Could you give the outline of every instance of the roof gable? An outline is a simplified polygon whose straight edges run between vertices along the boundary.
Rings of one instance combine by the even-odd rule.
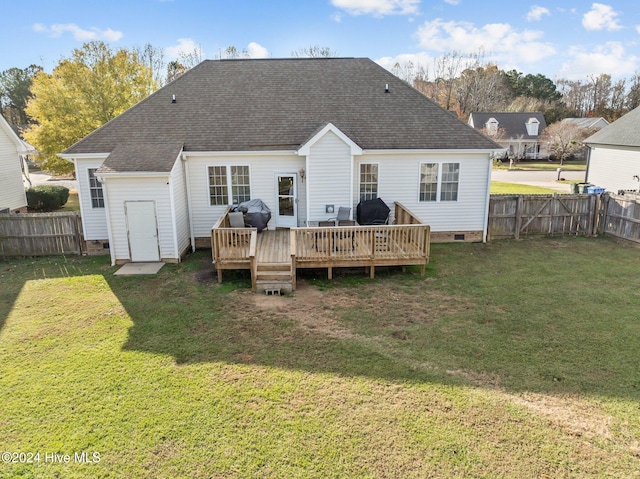
[[[345,143],[350,149],[351,155],[361,155],[363,150],[346,135],[337,128],[334,124],[329,123],[310,139],[302,145],[297,154],[303,156],[308,156],[313,145],[329,132],[333,133]]]
[[[224,60],[206,60],[66,150],[63,156],[112,152],[117,145],[140,143],[144,144],[162,142],[184,144],[184,152],[204,152],[298,150],[323,128],[330,124],[361,149],[404,149],[493,150],[500,147],[434,103],[409,85],[369,59],[363,58],[314,58],[308,59]]]
[[[0,130],[4,131],[6,135],[15,146],[17,152],[22,153],[26,153],[33,150],[29,148],[25,142],[23,142],[2,115],[0,115]]]

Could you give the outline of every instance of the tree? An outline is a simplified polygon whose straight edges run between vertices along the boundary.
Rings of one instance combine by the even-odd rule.
[[[562,97],[561,93],[557,91],[556,85],[553,81],[541,74],[530,74],[524,75],[514,70],[504,73],[507,81],[515,96],[521,96],[538,99],[539,100],[552,102],[560,100]]]
[[[26,113],[39,123],[31,126],[25,133],[26,140],[35,146],[39,153],[38,162],[43,169],[58,173],[72,172],[72,164],[55,156],[147,96],[152,80],[152,70],[143,64],[135,52],[124,49],[113,51],[104,42],[89,42],[73,52],[71,58],[62,59],[50,75],[40,71],[34,78],[31,90],[33,95],[26,109]]]
[[[584,147],[582,141],[593,132],[589,130],[581,128],[574,124],[566,121],[560,121],[547,127],[542,134],[540,140],[542,142],[548,142],[549,146],[549,152],[558,159],[560,160],[560,166],[567,159]]]
[[[640,74],[636,72],[631,79],[630,83],[630,87],[626,97],[626,107],[628,110],[632,110],[640,106]]]
[[[10,124],[19,125],[26,125],[31,122],[25,111],[28,102],[31,97],[31,87],[33,78],[38,72],[42,71],[42,67],[35,65],[31,65],[25,69],[15,68],[11,68],[0,73],[0,106],[2,113]]]
[[[338,55],[337,51],[333,50],[329,47],[325,47],[318,45],[311,45],[308,47],[303,47],[295,51],[291,51],[291,56],[295,58],[322,58],[337,57]]]
[[[496,65],[488,64],[490,65],[476,65],[475,68],[468,68],[463,71],[457,81],[455,95],[460,111],[461,116],[466,119],[471,112],[503,111],[511,99],[511,93],[506,83],[504,71],[498,69]]]
[[[167,66],[165,59],[164,51],[160,48],[155,47],[149,43],[147,43],[141,48],[138,47],[133,50],[138,56],[140,62],[148,67],[152,72],[152,76],[149,85],[149,94],[156,90],[155,89],[163,86],[166,80],[165,73],[167,70]]]

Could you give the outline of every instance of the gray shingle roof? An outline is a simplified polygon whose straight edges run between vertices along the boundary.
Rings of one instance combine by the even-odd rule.
[[[154,159],[154,152],[138,146],[139,158],[116,151],[116,147],[159,144],[184,145],[184,151],[248,151],[297,149],[317,131],[330,121],[363,149],[475,149],[492,150],[501,147],[438,106],[401,80],[368,58],[323,58],[315,59],[224,60],[205,61],[67,149],[64,155],[117,152],[117,161],[108,161],[104,164],[113,171],[168,171],[175,159],[166,154]],[[385,93],[387,83],[390,91]]]
[[[592,144],[596,144],[620,146],[640,147],[640,107],[638,107],[602,129],[586,139],[583,143]]]
[[[537,139],[542,133],[547,126],[544,116],[541,112],[474,112],[469,116],[472,119],[474,128],[482,129],[490,118],[495,118],[498,122],[498,127],[503,133],[500,138],[507,139]],[[532,136],[528,134],[527,129],[525,125],[531,117],[539,120],[538,136]]]
[[[600,129],[607,125],[608,121],[602,117],[596,117],[592,118],[563,118],[562,122],[570,123],[574,124],[580,128],[585,129],[595,128]]]

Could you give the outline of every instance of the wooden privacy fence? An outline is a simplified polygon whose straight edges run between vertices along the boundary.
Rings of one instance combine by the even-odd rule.
[[[612,194],[606,194],[602,196],[599,226],[599,232],[630,240],[636,242],[640,242],[640,194],[626,194],[622,195]]]
[[[531,235],[593,235],[595,231],[599,199],[598,195],[492,195],[490,199],[488,233],[489,239],[514,238],[518,239],[522,236]]]
[[[5,214],[0,214],[0,257],[57,255],[68,254],[83,254],[83,248],[82,231],[80,214],[75,212],[66,212],[64,213]]]
[[[488,224],[488,239],[518,238],[530,235],[584,235],[607,234],[640,243],[640,195],[629,194],[621,195],[607,193],[600,195],[587,195],[583,194],[571,195],[491,195],[490,202]]]

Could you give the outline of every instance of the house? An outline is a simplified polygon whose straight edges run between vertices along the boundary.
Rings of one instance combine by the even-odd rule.
[[[358,202],[379,197],[387,203],[400,202],[430,226],[434,240],[482,241],[486,238],[491,161],[491,153],[500,146],[457,119],[373,61],[363,58],[319,58],[309,59],[229,60],[205,61],[67,149],[60,156],[75,164],[85,239],[97,249],[109,248],[113,263],[156,260],[178,261],[189,248],[211,245],[212,227],[230,206],[251,199],[262,199],[273,213],[268,230],[304,227],[335,216],[340,207],[350,207],[353,220]]]
[[[580,128],[585,130],[589,130],[598,131],[610,124],[605,118],[601,117],[594,117],[590,118],[566,118],[560,121],[574,124]]]
[[[542,112],[489,112],[483,113],[475,112],[470,114],[468,121],[470,126],[483,133],[498,143],[506,150],[504,154],[513,159],[529,159],[548,158],[547,148],[540,138],[547,125]]]
[[[590,149],[588,157],[586,178],[587,182],[604,188],[608,191],[615,192],[622,190],[640,190],[640,108],[636,108],[583,141]]]
[[[587,118],[566,118],[560,121],[563,123],[567,123],[575,125],[584,132],[583,135],[590,135],[608,125],[609,123],[605,118],[601,117]],[[586,160],[588,153],[588,147],[584,146],[574,153],[573,156],[577,159]]]
[[[23,181],[23,172],[28,176],[28,171],[25,159],[30,150],[26,143],[22,141],[4,118],[0,114],[0,211],[21,212],[26,212],[27,208],[27,201]]]

